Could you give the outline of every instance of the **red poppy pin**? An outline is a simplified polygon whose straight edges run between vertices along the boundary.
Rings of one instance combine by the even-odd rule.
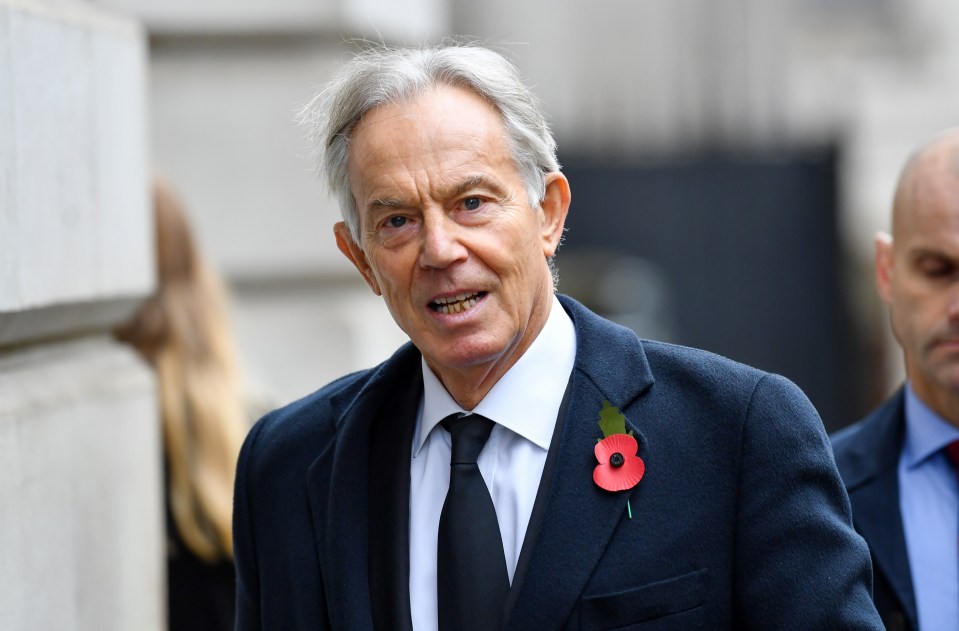
[[[637,456],[638,444],[631,431],[627,432],[625,425],[626,417],[608,401],[604,401],[600,414],[599,426],[605,438],[599,440],[593,449],[599,464],[594,468],[593,477],[595,483],[601,488],[607,491],[616,492],[631,489],[642,479],[645,471],[645,465],[642,459]],[[632,517],[631,508],[627,499],[627,507],[630,519]]]

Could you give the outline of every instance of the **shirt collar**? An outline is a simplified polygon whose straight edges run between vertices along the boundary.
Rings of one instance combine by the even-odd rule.
[[[905,409],[906,433],[903,454],[906,466],[911,469],[917,467],[952,441],[959,439],[959,429],[949,423],[935,412],[916,395],[910,383],[907,383],[905,394]]]
[[[556,420],[575,360],[576,342],[573,323],[554,295],[546,324],[526,351],[472,411],[488,418],[525,438],[544,450],[548,450]],[[417,424],[413,445],[413,457],[418,455],[433,428],[450,414],[467,412],[458,405],[423,359],[422,366],[424,389],[422,413]]]

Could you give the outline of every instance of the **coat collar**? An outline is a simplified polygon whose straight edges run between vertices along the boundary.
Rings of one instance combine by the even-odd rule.
[[[837,464],[840,468],[844,482],[849,492],[874,483],[877,478],[897,469],[902,445],[904,428],[904,390],[900,389],[890,399],[864,419],[862,423],[837,434],[835,440],[837,444],[855,436],[837,457]]]
[[[654,378],[641,343],[633,331],[612,323],[598,316],[573,299],[560,295],[558,299],[573,321],[576,333],[577,347],[574,372],[579,372],[599,390],[619,400],[609,399],[613,404],[621,407],[630,403],[654,383]]]
[[[507,629],[561,628],[571,612],[616,528],[626,517],[626,502],[632,497],[635,510],[641,484],[628,492],[608,493],[595,486],[591,475],[596,464],[593,448],[602,434],[597,423],[604,399],[624,410],[655,382],[643,350],[634,333],[605,321],[570,299],[561,296],[561,303],[573,319],[577,336],[576,361],[571,381],[571,395],[546,509],[537,538],[533,541],[529,564],[507,624]],[[648,448],[641,417],[627,416],[627,427],[633,430],[639,446],[639,456],[643,457]]]
[[[836,436],[837,447],[849,439],[848,447],[844,445],[837,457],[837,462],[850,498],[856,528],[869,543],[878,570],[885,576],[911,622],[911,628],[917,628],[917,612],[901,516],[899,500],[898,466],[905,424],[904,411],[904,392],[901,388],[896,394],[859,424]]]
[[[370,576],[371,551],[368,545],[371,527],[369,490],[374,468],[369,465],[378,448],[371,441],[375,430],[378,439],[393,440],[395,445],[404,440],[406,448],[394,451],[400,461],[404,453],[407,462],[405,475],[398,478],[401,488],[404,480],[408,498],[410,448],[414,415],[408,423],[397,423],[395,411],[406,408],[411,394],[418,396],[421,391],[420,354],[411,344],[405,344],[389,359],[373,371],[364,387],[354,397],[350,394],[334,395],[330,401],[331,411],[344,410],[335,421],[337,427],[336,440],[308,469],[307,486],[315,536],[332,628],[369,629],[374,628]],[[402,519],[403,503],[392,502],[386,507],[391,521]],[[386,606],[390,608],[403,603],[391,597]],[[408,518],[402,532],[408,531]]]

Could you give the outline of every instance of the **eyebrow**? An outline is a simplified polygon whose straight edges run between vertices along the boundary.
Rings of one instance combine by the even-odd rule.
[[[386,208],[390,209],[405,208],[409,205],[398,199],[392,198],[375,198],[366,205],[367,210],[373,210]]]
[[[445,195],[445,198],[449,199],[458,197],[475,188],[484,188],[490,191],[495,195],[499,197],[505,197],[505,192],[499,183],[491,178],[484,174],[476,174],[468,177],[448,190]]]
[[[453,185],[446,189],[441,191],[442,198],[447,200],[456,198],[475,188],[481,188],[489,190],[495,197],[504,198],[506,193],[502,186],[495,180],[484,174],[474,174]],[[416,205],[399,198],[387,197],[376,197],[366,204],[366,208],[371,211],[387,209],[403,209]]]

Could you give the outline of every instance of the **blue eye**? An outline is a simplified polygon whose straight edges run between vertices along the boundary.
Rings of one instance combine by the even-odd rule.
[[[464,207],[468,210],[475,210],[479,208],[482,202],[481,198],[475,197],[471,197],[465,199],[463,203]]]
[[[391,227],[396,228],[402,227],[406,224],[407,220],[405,217],[399,216],[393,216],[388,219],[388,222]]]

